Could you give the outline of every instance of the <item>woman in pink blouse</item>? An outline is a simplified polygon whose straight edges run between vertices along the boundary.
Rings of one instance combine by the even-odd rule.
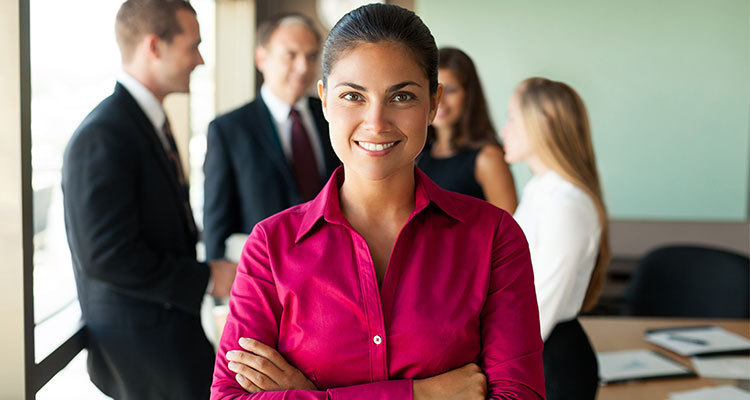
[[[521,231],[510,215],[484,201],[440,189],[413,165],[425,143],[427,127],[434,117],[443,90],[437,83],[437,47],[428,29],[414,13],[396,6],[373,4],[352,11],[339,21],[327,38],[323,56],[323,79],[317,85],[330,130],[332,145],[343,164],[315,199],[282,212],[258,224],[245,245],[231,296],[230,309],[216,361],[211,399],[497,399],[543,399],[542,343],[528,247]]]

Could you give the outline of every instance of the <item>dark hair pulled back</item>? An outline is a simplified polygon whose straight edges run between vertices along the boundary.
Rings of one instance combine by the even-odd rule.
[[[337,22],[328,35],[324,47],[322,60],[323,82],[327,87],[327,78],[335,63],[346,53],[362,43],[392,42],[402,45],[414,55],[414,59],[420,66],[428,79],[431,94],[436,93],[438,84],[437,78],[438,50],[431,32],[419,17],[413,12],[395,5],[387,4],[370,4],[358,8],[348,13]]]

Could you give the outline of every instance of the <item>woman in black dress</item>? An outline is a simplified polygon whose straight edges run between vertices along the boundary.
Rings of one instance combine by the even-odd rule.
[[[418,167],[440,186],[446,189],[486,200],[494,205],[511,213],[515,211],[517,200],[513,178],[506,162],[488,113],[486,102],[474,63],[463,51],[453,48],[442,48],[439,52],[438,81],[444,85],[444,93],[435,118],[428,131],[427,144],[418,161]]]

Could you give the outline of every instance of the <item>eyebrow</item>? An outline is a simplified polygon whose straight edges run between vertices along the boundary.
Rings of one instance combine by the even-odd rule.
[[[391,92],[399,90],[407,86],[412,85],[416,86],[421,88],[421,85],[413,81],[406,81],[393,85],[387,89],[387,92]],[[363,91],[367,91],[366,87],[350,82],[341,82],[334,87],[347,86],[357,90]]]

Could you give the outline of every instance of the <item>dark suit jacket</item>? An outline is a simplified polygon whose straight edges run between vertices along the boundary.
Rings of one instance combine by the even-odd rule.
[[[225,254],[225,239],[235,232],[249,233],[258,222],[280,211],[302,202],[291,168],[283,151],[269,111],[259,95],[256,100],[248,104],[215,119],[209,126],[207,152],[204,166],[205,178],[204,235],[208,260],[223,258]],[[317,127],[318,136],[324,155],[326,180],[339,164],[330,144],[328,125],[324,118],[319,99],[309,98],[309,105]]]
[[[165,152],[150,121],[124,87],[118,83],[113,94],[102,102],[85,118],[72,137],[65,151],[62,178],[67,236],[71,250],[79,298],[89,338],[89,372],[92,380],[104,393],[117,398],[208,398],[214,353],[201,328],[199,312],[209,277],[208,265],[196,261],[196,235],[190,231],[181,190]]]

